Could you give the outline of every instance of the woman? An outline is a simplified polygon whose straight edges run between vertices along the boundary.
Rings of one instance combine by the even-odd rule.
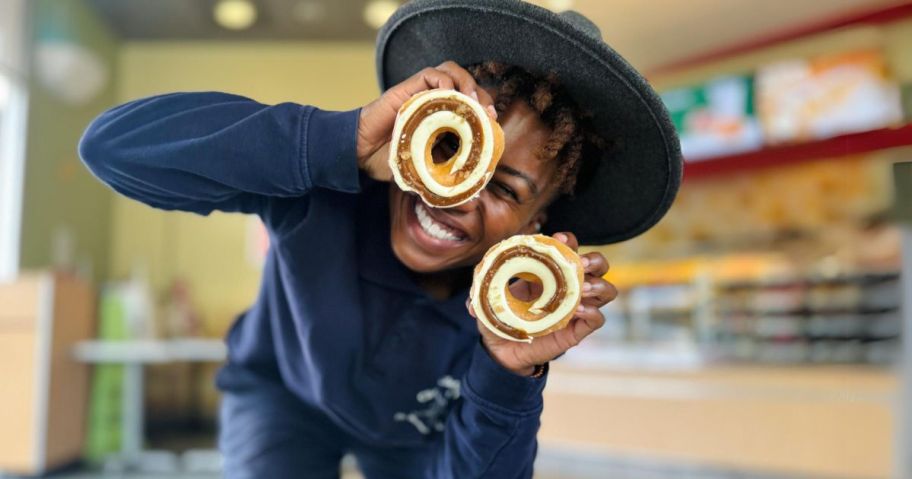
[[[676,138],[660,102],[638,74],[603,43],[591,23],[572,11],[559,16],[522,2],[504,0],[416,1],[401,8],[381,31],[378,42],[378,69],[384,94],[370,105],[344,113],[287,103],[269,107],[239,96],[217,93],[177,93],[138,100],[109,110],[91,124],[79,147],[87,167],[118,192],[155,207],[207,214],[214,210],[259,214],[272,239],[257,302],[237,320],[228,335],[229,359],[216,381],[223,392],[221,443],[227,477],[338,477],[341,456],[352,452],[367,478],[470,477],[531,477],[548,363],[603,325],[599,309],[617,294],[602,277],[609,267],[601,253],[583,255],[586,277],[582,304],[568,327],[528,344],[504,341],[478,325],[465,305],[473,267],[492,244],[510,236],[545,231],[576,249],[578,235],[588,243],[616,242],[633,236],[652,226],[667,211],[681,175]],[[505,150],[491,182],[476,200],[446,210],[431,209],[390,183],[386,153],[397,109],[415,93],[432,88],[453,88],[478,99],[497,119],[505,133]],[[448,157],[459,147],[444,139],[434,149],[435,156]],[[511,287],[519,294],[532,294],[533,285],[519,281]]]

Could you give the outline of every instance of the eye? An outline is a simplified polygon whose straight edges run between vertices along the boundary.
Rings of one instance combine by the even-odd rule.
[[[509,198],[518,203],[519,203],[519,198],[515,191],[503,182],[495,181],[492,180],[488,185],[488,187],[493,189],[495,193],[500,195],[509,197]]]
[[[460,146],[460,142],[459,137],[453,134],[448,134],[444,136],[444,143],[454,154],[458,150]]]
[[[455,155],[460,146],[460,141],[458,136],[452,133],[448,132],[439,136],[434,147],[438,148],[439,152],[443,154],[444,158],[449,158]]]

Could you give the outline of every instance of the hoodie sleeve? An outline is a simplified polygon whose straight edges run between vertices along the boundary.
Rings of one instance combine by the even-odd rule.
[[[542,394],[546,383],[546,375],[539,378],[521,377],[503,368],[493,360],[480,343],[475,347],[470,365],[460,387],[462,398],[448,416],[442,442],[435,458],[433,469],[427,476],[434,478],[486,478],[509,479],[531,478],[537,449],[537,436],[543,404]]]
[[[359,191],[358,167],[355,152],[359,110],[334,112],[292,103],[266,105],[241,96],[215,92],[165,94],[133,101],[104,112],[90,124],[79,143],[79,153],[84,163],[99,179],[121,194],[159,209],[187,211],[205,215],[214,210],[260,214],[266,220],[277,215],[275,199],[300,198],[316,187],[351,193]]]

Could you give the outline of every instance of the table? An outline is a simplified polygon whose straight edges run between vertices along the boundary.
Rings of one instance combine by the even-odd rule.
[[[144,423],[144,367],[148,364],[160,364],[186,362],[223,362],[227,356],[227,349],[222,340],[210,339],[186,338],[165,340],[95,340],[78,342],[74,347],[73,354],[78,361],[95,364],[120,364],[124,366],[124,379],[122,403],[122,443],[120,453],[105,462],[105,469],[122,470],[126,469],[135,470],[169,471],[178,469],[178,460],[175,455],[165,451],[148,451],[143,449]],[[217,451],[191,451],[184,459],[185,464],[217,462]]]

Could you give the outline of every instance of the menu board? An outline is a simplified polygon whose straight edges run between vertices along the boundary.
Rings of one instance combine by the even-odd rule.
[[[668,109],[680,138],[683,156],[689,161],[697,161],[712,157],[758,149],[762,146],[763,140],[759,121],[754,113],[753,100],[753,82],[750,76],[736,75],[717,78],[703,85],[676,89],[665,92],[661,96]]]
[[[767,143],[779,143],[827,138],[847,133],[865,131],[889,126],[902,120],[902,111],[899,87],[889,79],[883,54],[876,50],[864,50],[806,59],[799,59],[775,63],[759,69],[756,74],[757,108]]]

